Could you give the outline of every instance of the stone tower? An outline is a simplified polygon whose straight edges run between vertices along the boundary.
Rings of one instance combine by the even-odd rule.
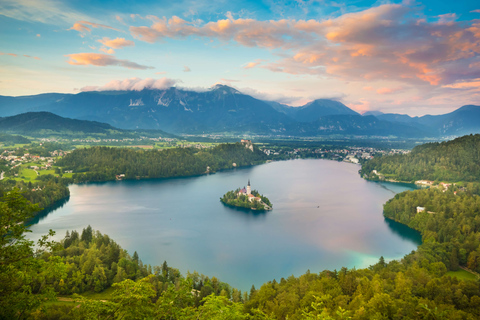
[[[246,191],[247,189],[247,195],[250,195],[251,193],[250,179],[249,181],[248,179],[248,183]]]

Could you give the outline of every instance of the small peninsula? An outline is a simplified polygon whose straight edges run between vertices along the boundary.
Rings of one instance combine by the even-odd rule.
[[[271,210],[273,206],[268,198],[262,195],[261,196],[257,190],[251,190],[250,180],[249,179],[246,189],[245,187],[241,189],[239,188],[233,191],[229,191],[219,200],[226,205],[234,206],[254,210],[264,211]]]

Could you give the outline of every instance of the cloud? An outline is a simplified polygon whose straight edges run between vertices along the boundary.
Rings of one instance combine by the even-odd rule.
[[[349,103],[345,104],[350,108],[361,113],[363,113],[372,109],[370,101],[367,100],[363,98],[360,98],[358,102],[354,103]]]
[[[184,68],[183,72],[191,72],[191,70],[188,66],[184,66]]]
[[[119,49],[130,46],[135,46],[134,42],[130,40],[126,40],[125,38],[121,38],[111,39],[107,37],[102,38],[96,41],[99,42],[108,47],[116,49]]]
[[[245,46],[252,47],[275,48],[286,46],[289,42],[297,42],[308,38],[306,33],[301,30],[294,29],[295,20],[278,20],[260,21],[252,19],[234,19],[230,16],[226,19],[210,22],[198,27],[199,21],[187,21],[174,15],[170,19],[151,16],[146,17],[154,23],[150,27],[144,26],[130,26],[130,31],[135,38],[151,43],[164,40],[166,38],[185,38],[191,36],[198,36],[203,37],[216,38],[222,41],[228,41],[232,40]]]
[[[232,82],[241,82],[241,80],[228,79],[222,78],[220,80],[223,82],[231,83]]]
[[[76,54],[70,54],[65,56],[69,57],[68,63],[72,65],[83,65],[106,66],[119,66],[131,69],[138,69],[140,70],[151,69],[154,67],[141,65],[131,61],[127,60],[121,60],[109,55],[96,53],[78,53]]]
[[[473,89],[480,90],[480,78],[476,79],[473,79],[469,81],[460,81],[453,84],[445,85],[444,84],[443,88],[462,89]]]
[[[36,37],[41,37],[41,34],[36,34]]]
[[[243,66],[244,69],[249,69],[253,68],[261,63],[262,62],[258,62],[258,61],[256,62],[250,62]]]
[[[117,31],[121,31],[120,30],[106,25],[84,21],[78,21],[74,23],[74,24],[69,30],[75,30],[81,33],[84,33],[91,32],[92,28],[100,28],[109,29]]]
[[[144,89],[164,89],[169,88],[175,85],[178,81],[164,77],[165,78],[157,79],[149,78],[143,79],[134,77],[136,78],[132,78],[121,80],[113,80],[102,86],[87,86],[80,89],[82,91],[140,91]]]
[[[478,9],[470,11],[472,13],[480,13],[480,9]]]
[[[188,37],[203,37],[224,42],[234,42],[245,47],[256,47],[269,49],[280,57],[277,61],[266,63],[259,66],[274,72],[280,72],[298,75],[312,75],[331,76],[346,81],[357,80],[361,81],[388,80],[434,88],[463,79],[480,78],[480,69],[472,70],[468,66],[480,57],[480,20],[458,21],[456,14],[446,14],[427,19],[421,6],[407,2],[399,4],[383,4],[364,10],[343,14],[337,17],[323,20],[302,20],[286,19],[261,21],[253,19],[234,19],[231,14],[225,19],[210,22],[188,21],[176,16],[170,18],[150,16],[145,17],[152,22],[150,26],[130,26],[130,32],[135,38],[151,43],[168,39],[184,39]],[[257,66],[256,61],[247,64],[244,68]]]
[[[166,74],[168,72],[164,71],[159,71],[161,72],[155,72],[155,74],[162,75],[162,74]]]
[[[102,53],[103,52],[107,54],[113,54],[116,52],[113,49],[109,48],[108,49],[104,47],[102,47],[99,49]]]
[[[14,53],[8,53],[0,52],[0,55],[7,55],[15,57],[19,57],[19,55]],[[38,60],[42,60],[38,57],[34,56],[33,57],[29,55],[23,54],[24,55],[20,55],[27,58],[32,58]]]
[[[30,22],[38,22],[59,25],[69,24],[73,21],[84,20],[88,18],[88,17],[81,13],[74,10],[67,5],[67,1],[57,0],[2,0],[0,3],[0,15],[2,15],[13,19]]]
[[[116,15],[115,18],[116,20],[125,25],[127,24],[125,23],[123,18],[118,15]]]
[[[403,92],[405,89],[403,87],[399,87],[393,88],[384,87],[376,90],[377,93],[380,94],[384,95],[387,94],[391,94]]]

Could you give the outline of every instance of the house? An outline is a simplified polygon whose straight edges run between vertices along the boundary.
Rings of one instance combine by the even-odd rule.
[[[420,213],[425,211],[425,207],[416,206],[418,207],[416,207],[417,213]]]

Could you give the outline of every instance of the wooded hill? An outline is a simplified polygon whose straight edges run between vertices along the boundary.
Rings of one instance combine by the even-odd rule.
[[[200,175],[207,173],[212,173],[219,170],[251,165],[261,163],[267,160],[267,156],[254,145],[249,149],[246,144],[240,143],[233,144],[221,144],[213,148],[206,149],[184,148],[179,148],[163,150],[135,150],[123,148],[95,147],[75,150],[58,161],[57,165],[66,170],[74,170],[73,182],[102,181],[116,180],[116,175],[125,174],[125,179],[148,178],[161,178]]]
[[[374,180],[378,180],[378,176],[371,171],[375,170],[389,178],[401,181],[413,182],[417,180],[426,180],[450,182],[457,182],[461,181],[470,182],[480,182],[480,134],[464,136],[450,141],[438,143],[429,143],[415,147],[409,154],[403,155],[394,155],[375,158],[367,162],[362,165],[361,173],[370,179]]]

